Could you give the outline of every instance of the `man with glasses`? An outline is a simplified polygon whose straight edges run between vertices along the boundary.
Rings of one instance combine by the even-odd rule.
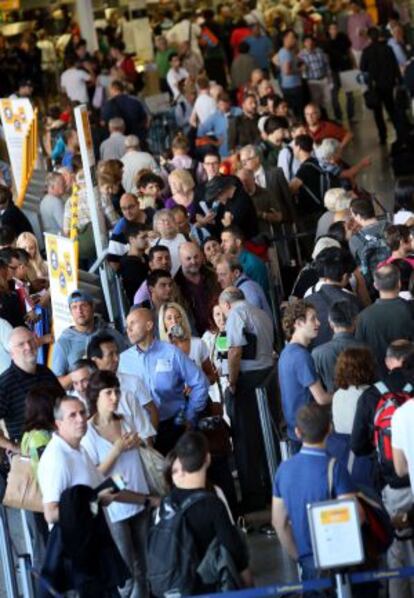
[[[7,226],[11,227],[17,236],[24,232],[33,232],[31,224],[23,212],[13,203],[12,193],[9,188],[5,185],[0,184],[0,227]]]
[[[0,446],[13,452],[19,452],[19,443],[21,439],[25,417],[25,402],[28,391],[34,387],[44,388],[51,387],[63,395],[64,391],[57,378],[50,369],[43,365],[37,363],[37,352],[38,348],[35,335],[25,327],[16,327],[11,334],[9,341],[9,350],[12,361],[10,366],[0,377],[0,418],[4,420],[9,438],[7,440],[1,433],[0,438]]]
[[[108,250],[108,260],[111,266],[118,271],[122,256],[128,252],[128,241],[126,235],[126,230],[128,225],[141,225],[148,224],[150,219],[146,211],[140,209],[139,202],[136,196],[131,193],[126,193],[121,196],[120,203],[120,208],[123,215],[119,221],[115,225],[110,238]]]

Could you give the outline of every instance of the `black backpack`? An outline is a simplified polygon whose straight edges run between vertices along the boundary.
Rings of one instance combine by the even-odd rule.
[[[147,575],[150,586],[151,594],[157,598],[164,598],[167,592],[174,593],[178,595],[187,596],[193,594],[197,568],[200,562],[193,535],[184,516],[187,510],[193,505],[201,500],[214,496],[210,491],[199,491],[190,496],[180,504],[174,503],[170,496],[165,497],[154,514],[148,537]]]
[[[303,183],[302,187],[317,205],[324,209],[324,198],[326,191],[332,188],[341,186],[338,177],[332,173],[322,168],[315,163],[310,161],[306,161],[302,167],[309,167],[317,171],[319,175],[319,189],[314,193],[308,186]],[[293,149],[292,152],[293,155]]]

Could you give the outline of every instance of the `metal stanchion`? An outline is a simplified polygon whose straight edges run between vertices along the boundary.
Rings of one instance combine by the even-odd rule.
[[[31,560],[30,555],[26,554],[18,556],[20,578],[23,598],[34,598],[35,595],[33,586],[33,582],[32,577],[30,573]]]
[[[335,579],[337,598],[352,598],[352,591],[349,576],[345,573],[339,573],[341,572],[335,574]]]
[[[32,538],[29,525],[27,519],[27,513],[24,509],[20,509],[20,513],[22,528],[25,544],[27,554],[30,556],[32,564],[34,561],[34,554]]]
[[[0,505],[0,544],[1,564],[3,571],[7,598],[16,598],[18,595],[18,588],[14,562],[10,539],[10,534],[8,524],[6,511],[4,507]]]
[[[276,451],[271,420],[271,416],[268,404],[267,393],[264,388],[256,388],[256,398],[258,407],[259,415],[265,449],[268,468],[269,470],[270,480],[273,480],[274,475],[278,465],[277,455]]]

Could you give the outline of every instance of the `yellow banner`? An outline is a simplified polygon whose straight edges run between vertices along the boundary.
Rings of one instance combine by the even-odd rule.
[[[60,236],[49,234],[45,234],[45,240],[50,283],[50,289],[53,319],[54,339],[58,339],[62,332],[73,323],[68,304],[68,297],[72,292],[78,288],[78,265],[76,251],[76,241]]]

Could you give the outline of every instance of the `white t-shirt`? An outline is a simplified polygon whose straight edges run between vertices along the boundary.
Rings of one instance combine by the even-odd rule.
[[[127,451],[122,452],[112,467],[107,473],[107,477],[115,475],[121,475],[127,484],[127,489],[144,494],[149,494],[149,489],[145,477],[143,466],[138,449],[132,449]],[[92,462],[97,466],[104,461],[113,446],[111,442],[102,437],[95,428],[92,422],[88,422],[88,429],[86,434],[82,440],[82,445],[87,452]],[[143,510],[144,506],[136,504],[120,503],[114,502],[107,507],[107,511],[111,522],[121,521],[132,517]],[[125,418],[121,425],[124,432],[137,432],[132,419]]]
[[[151,247],[159,245],[166,246],[169,250],[172,264],[171,275],[174,277],[180,267],[179,248],[182,243],[186,242],[186,239],[182,233],[178,233],[174,239],[164,239],[160,238],[155,240],[151,243]]]
[[[150,422],[149,415],[143,407],[153,400],[148,390],[139,377],[125,373],[116,372],[120,383],[121,394],[118,412],[128,418],[132,418],[136,429],[140,437],[145,439],[156,435],[156,431]]]
[[[55,432],[40,459],[38,469],[38,479],[43,498],[43,503],[59,502],[63,491],[76,485],[80,484],[95,488],[103,481],[103,477],[92,462],[86,451],[81,445],[79,449],[73,448],[57,434]]]
[[[89,99],[86,82],[91,81],[91,76],[85,71],[73,67],[64,71],[61,76],[60,82],[61,86],[72,101],[77,101],[83,103],[88,103]]]
[[[207,94],[203,93],[198,96],[194,104],[193,112],[197,117],[200,125],[210,116],[216,111],[217,107],[216,102],[213,97]]]
[[[177,70],[170,68],[167,74],[166,79],[175,100],[180,95],[180,91],[178,88],[178,83],[183,80],[187,79],[189,75],[188,71],[182,67]]]
[[[201,338],[195,337],[191,337],[190,350],[189,357],[197,366],[201,368],[204,361],[206,361],[209,357],[209,351],[208,347],[205,342]]]
[[[414,217],[414,213],[410,211],[406,210],[400,210],[394,214],[393,220],[393,224],[396,225],[405,225],[408,220]]]
[[[412,491],[414,492],[414,436],[413,432],[414,426],[414,401],[409,399],[406,403],[396,410],[391,422],[391,433],[392,445],[393,447],[402,451],[408,464],[408,466],[410,481]]]
[[[335,432],[343,434],[351,434],[355,417],[358,399],[368,386],[366,384],[358,387],[354,386],[351,386],[347,389],[339,389],[334,393],[332,401],[332,416]]]
[[[122,178],[122,185],[126,193],[136,193],[137,190],[135,184],[135,180],[139,170],[148,169],[158,173],[159,169],[158,166],[153,156],[147,152],[135,151],[127,151],[121,159],[124,166]]]

